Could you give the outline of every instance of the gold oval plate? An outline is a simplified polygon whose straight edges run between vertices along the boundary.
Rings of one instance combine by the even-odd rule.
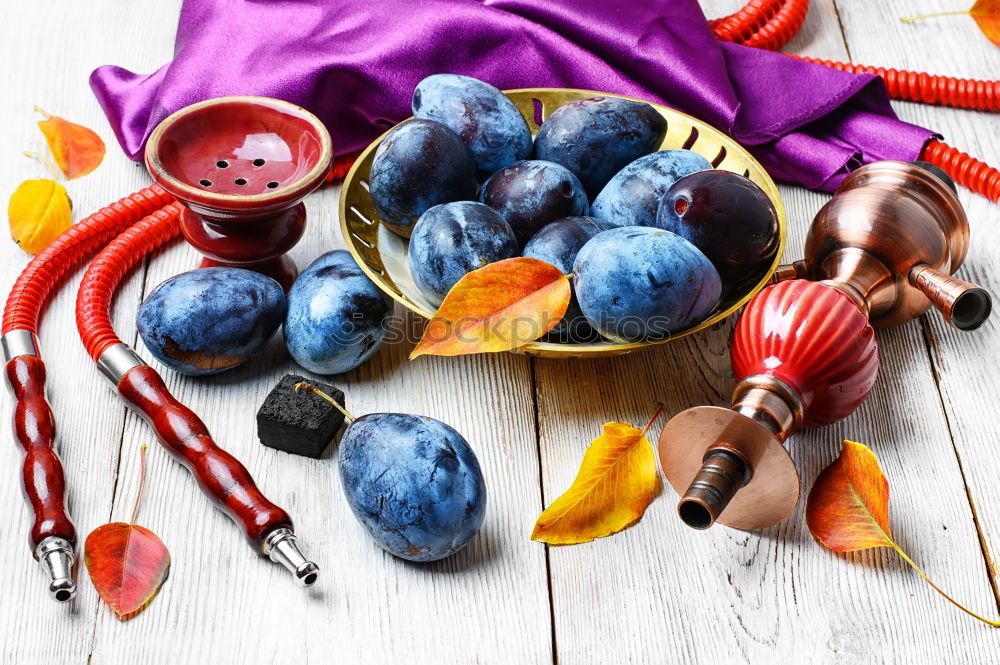
[[[779,219],[779,249],[773,262],[758,280],[749,282],[726,297],[707,319],[664,340],[623,344],[611,342],[579,344],[535,342],[519,347],[515,352],[550,358],[592,358],[620,355],[689,335],[712,325],[734,313],[765,285],[777,267],[785,246],[787,227],[786,213],[776,185],[760,164],[735,140],[700,120],[661,105],[647,102],[667,120],[667,130],[660,149],[689,149],[703,155],[715,168],[743,174],[764,190],[774,203]],[[435,307],[429,303],[412,280],[407,263],[408,240],[392,232],[380,221],[369,193],[368,180],[375,152],[385,133],[362,152],[346,177],[341,192],[339,209],[341,228],[347,247],[364,271],[380,289],[415,313],[427,319],[432,317]],[[524,116],[533,135],[537,133],[542,120],[562,105],[575,100],[598,96],[632,98],[593,91],[574,89],[530,88],[504,91]]]

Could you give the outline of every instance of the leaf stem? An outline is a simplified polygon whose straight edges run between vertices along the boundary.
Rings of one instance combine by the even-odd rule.
[[[53,180],[59,180],[59,172],[50,159],[40,153],[24,151],[26,152],[22,153],[26,156],[38,159],[47,165],[53,173]]]
[[[143,491],[146,472],[145,460],[147,447],[147,445],[144,441],[141,445],[140,454],[140,475],[139,486],[130,520],[130,524],[135,524],[141,498]]]
[[[663,411],[664,407],[663,403],[658,403],[657,408],[653,415],[645,426],[642,431],[642,435],[645,436],[653,424]]]
[[[349,422],[353,422],[357,419],[335,400],[330,396],[310,383],[305,381],[297,382],[294,388],[297,391],[303,391],[310,392],[319,396],[329,402],[347,418]]]
[[[900,18],[900,22],[908,23],[930,18],[954,15],[962,15],[969,14],[970,10],[960,10],[956,11],[952,11],[933,13],[915,16]]]
[[[928,577],[902,549],[893,542],[892,547],[903,559],[907,563],[936,591],[947,600],[956,607],[967,614],[993,627],[1000,627],[1000,621],[991,620],[983,617],[968,609],[959,603],[946,593],[929,579]]]

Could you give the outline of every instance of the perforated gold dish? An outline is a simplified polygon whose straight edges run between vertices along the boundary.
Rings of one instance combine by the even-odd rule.
[[[654,342],[568,344],[536,342],[520,347],[517,352],[550,358],[589,358],[619,355],[682,337],[712,325],[736,311],[764,286],[778,265],[786,240],[786,213],[776,186],[760,164],[743,148],[728,136],[697,119],[663,106],[651,104],[667,121],[667,131],[660,149],[686,148],[701,154],[717,168],[739,173],[751,179],[765,191],[776,206],[780,228],[779,249],[772,264],[753,282],[726,297],[706,320],[695,326],[672,334],[670,338]],[[348,248],[361,267],[383,291],[420,316],[430,319],[435,308],[421,293],[412,280],[407,263],[408,240],[397,235],[380,222],[368,190],[368,180],[375,152],[384,135],[365,149],[346,177],[340,199],[340,216],[342,232]],[[539,88],[504,91],[524,116],[534,135],[547,115],[567,102],[597,96],[622,96],[586,90]]]

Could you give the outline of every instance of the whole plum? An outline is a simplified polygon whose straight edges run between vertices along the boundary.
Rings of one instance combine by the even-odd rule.
[[[357,418],[346,430],[339,445],[339,467],[344,492],[354,515],[384,550],[398,557],[419,562],[433,561],[449,556],[467,545],[479,530],[484,520],[486,504],[486,487],[476,455],[463,437],[449,425],[428,417],[395,413],[374,413]]]
[[[648,103],[614,97],[594,97],[570,102],[556,109],[542,124],[535,140],[535,155],[538,159],[551,161],[563,165],[577,176],[583,184],[589,197],[594,198],[618,171],[633,161],[658,149],[666,132],[666,120]]]
[[[593,236],[615,227],[611,224],[591,217],[568,217],[548,224],[535,234],[523,249],[522,256],[534,258],[550,263],[565,274],[572,273],[574,262],[579,251]],[[562,320],[547,335],[547,340],[561,342],[582,342],[597,341],[598,335],[584,317],[574,294]]]
[[[650,154],[635,160],[620,170],[601,191],[593,203],[591,215],[618,226],[655,226],[659,203],[666,191],[680,178],[690,173],[713,168],[711,164],[699,154],[686,150],[668,150]]]
[[[372,200],[381,219],[390,229],[407,237],[417,219],[428,209],[438,204],[475,198],[477,185],[476,170],[471,151],[453,131],[440,123],[421,119],[412,119],[397,126],[388,133],[376,150],[369,177],[369,189]]]
[[[271,278],[249,270],[227,267],[210,267],[179,274],[157,285],[141,305],[137,314],[137,327],[144,344],[155,357],[172,369],[187,375],[204,375],[215,374],[238,366],[260,351],[281,324],[286,310],[286,301],[281,285]]]
[[[484,204],[466,201],[438,205],[425,212],[414,227],[409,244],[408,263],[414,282],[438,306],[453,286],[467,273],[499,260],[518,256],[519,246],[512,230],[496,211]]]
[[[379,349],[388,331],[388,320],[393,311],[392,301],[368,278],[346,250],[335,250],[320,256],[299,275],[288,294],[288,309],[284,327],[285,341],[289,352],[299,365],[318,374],[338,374],[349,371],[359,366]]]
[[[517,162],[497,172],[486,181],[480,194],[480,201],[498,211],[503,219],[510,225],[522,246],[539,230],[548,223],[566,217],[588,215],[589,206],[585,191],[578,178],[566,168],[558,164],[539,160],[526,160]]]
[[[582,309],[590,324],[604,336],[623,343],[663,339],[704,319],[718,303],[722,286],[718,273],[710,261],[692,244],[672,232],[646,227],[621,227],[600,233],[588,242],[579,253],[574,264],[575,291]]]
[[[656,226],[676,233],[698,247],[714,264],[727,284],[748,277],[774,258],[779,246],[779,228],[777,212],[773,203],[764,191],[749,179],[734,173],[716,170],[710,170],[690,174],[679,179],[665,194],[658,209]]]
[[[516,161],[529,158],[532,150],[532,137],[526,121],[517,108],[500,90],[489,84],[472,77],[452,74],[435,74],[424,79],[417,85],[412,98],[413,117],[440,122],[454,131],[471,150],[480,176],[484,178]]]

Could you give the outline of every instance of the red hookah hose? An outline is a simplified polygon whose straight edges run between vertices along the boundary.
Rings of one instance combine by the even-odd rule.
[[[742,8],[733,14],[722,18],[709,20],[714,33],[719,40],[741,43],[750,38],[768,22],[782,7],[784,0],[752,0]]]
[[[75,528],[65,506],[65,479],[61,462],[53,447],[56,432],[53,414],[45,395],[46,369],[35,342],[40,311],[55,288],[74,267],[126,227],[174,199],[156,185],[137,192],[110,205],[80,221],[58,237],[30,261],[14,284],[5,304],[2,327],[5,342],[16,343],[14,338],[19,338],[20,347],[7,349],[12,356],[6,365],[6,376],[14,397],[14,435],[24,451],[22,466],[22,483],[25,499],[35,515],[29,537],[31,547],[37,558],[39,545],[48,539],[63,539],[71,552],[76,540]],[[50,586],[50,591],[59,601],[69,600],[75,590],[69,579],[68,586]]]
[[[806,57],[788,54],[793,57],[851,73],[867,72],[880,76],[885,80],[890,96],[896,99],[980,110],[1000,110],[1000,81],[986,81],[930,75],[922,72],[903,71]],[[773,3],[753,0],[739,12],[712,25],[719,40],[734,41],[769,50],[776,50],[788,43],[801,27],[808,11],[809,0],[783,0],[780,9],[773,11]],[[927,142],[921,158],[941,168],[958,183],[994,202],[1000,201],[1000,170],[936,139]],[[723,29],[722,23],[741,15],[740,21],[745,25],[762,24],[750,38],[737,39],[735,31]]]
[[[266,549],[264,540],[278,528],[292,529],[291,519],[285,511],[268,500],[257,487],[246,468],[231,455],[218,447],[200,418],[171,395],[157,372],[139,360],[114,332],[110,314],[110,305],[117,287],[128,271],[148,254],[179,235],[180,204],[173,203],[153,213],[127,229],[102,250],[86,271],[78,293],[76,315],[80,337],[91,357],[100,364],[112,355],[134,360],[117,378],[117,389],[124,400],[148,422],[165,448],[190,470],[205,493],[244,530],[247,540],[259,550]]]

